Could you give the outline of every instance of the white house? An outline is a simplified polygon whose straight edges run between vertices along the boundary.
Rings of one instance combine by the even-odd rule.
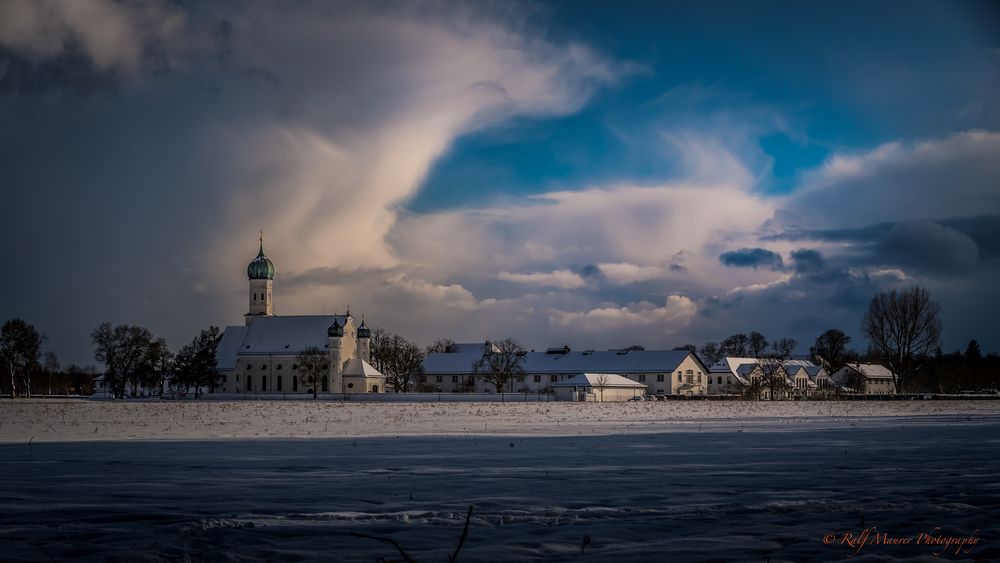
[[[505,391],[515,393],[550,393],[556,389],[556,384],[566,382],[582,373],[591,374],[614,374],[646,386],[646,395],[702,395],[706,393],[708,370],[694,354],[685,350],[595,350],[573,351],[566,346],[541,352],[525,352],[522,364],[523,374],[512,378]],[[475,374],[474,366],[485,354],[493,352],[493,344],[488,343],[458,344],[454,352],[431,353],[423,361],[424,374],[418,380],[421,384],[446,393],[473,392],[495,392],[495,387]]]
[[[274,313],[272,289],[275,270],[273,263],[264,255],[261,236],[260,253],[248,264],[247,273],[249,281],[249,309],[243,326],[226,326],[216,352],[217,368],[220,374],[220,385],[216,392],[242,395],[253,394],[311,394],[313,389],[299,380],[298,354],[308,348],[317,348],[329,355],[329,373],[322,379],[318,393],[384,393],[384,376],[370,364],[370,331],[363,320],[358,326],[349,311],[344,315],[314,315],[280,316]]]
[[[759,382],[763,374],[757,358],[741,357],[725,357],[710,367],[709,380],[709,394],[742,394]],[[784,378],[785,391],[780,395],[784,397],[806,397],[833,390],[826,369],[805,359],[787,359],[782,362],[779,375]],[[762,397],[770,399],[770,389],[762,389]]]
[[[552,384],[557,401],[580,401],[621,402],[645,395],[647,386],[616,374],[604,374],[582,373],[563,381]]]
[[[843,366],[832,374],[831,378],[835,384],[841,387],[846,391],[868,395],[888,395],[896,393],[893,372],[884,366],[877,364],[870,364],[852,363]]]

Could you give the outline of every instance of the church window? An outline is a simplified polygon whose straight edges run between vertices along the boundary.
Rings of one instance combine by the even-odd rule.
[[[322,379],[322,391],[324,392],[328,392],[329,388],[328,377],[324,376]]]
[[[267,379],[266,375],[265,375],[261,377],[261,391],[267,392]]]
[[[280,371],[282,368],[282,364],[278,364],[275,369]]]
[[[353,388],[353,383],[348,383],[347,386],[349,388]]]
[[[244,389],[248,392],[252,390],[252,380],[250,375],[247,375],[246,380],[246,389]]]
[[[255,292],[253,295],[253,300],[256,301],[257,299],[257,295]]]
[[[276,381],[276,391],[280,392],[283,390],[282,387],[282,376],[278,374]]]
[[[293,364],[291,367],[291,368],[293,371],[297,370],[297,364]]]
[[[267,368],[266,364],[261,364],[260,369],[262,370],[266,370]]]
[[[297,378],[294,378],[293,376],[292,383],[292,390],[293,392],[297,392]]]
[[[246,365],[246,370],[248,370],[248,371],[252,369],[252,366],[249,364]]]

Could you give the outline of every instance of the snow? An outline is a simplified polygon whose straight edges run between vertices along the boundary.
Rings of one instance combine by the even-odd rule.
[[[307,560],[368,561],[400,558],[391,545],[351,534],[390,536],[418,561],[445,561],[457,542],[468,506],[475,509],[460,561],[764,561],[951,561],[1000,559],[1000,465],[1000,404],[992,401],[890,402],[792,402],[518,403],[456,403],[170,402],[4,401],[0,411],[0,551],[2,560]],[[951,535],[975,533],[983,540],[968,553],[934,558],[930,546],[867,546],[855,558],[847,546],[822,544],[823,533],[862,530],[861,522],[895,534],[914,534],[940,526]],[[583,537],[592,539],[581,557]]]

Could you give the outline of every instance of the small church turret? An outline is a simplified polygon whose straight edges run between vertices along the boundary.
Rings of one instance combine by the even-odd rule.
[[[249,311],[246,316],[246,324],[249,325],[255,317],[264,316],[273,316],[272,287],[275,270],[273,263],[266,257],[263,251],[262,236],[261,230],[259,254],[248,264],[247,273],[249,284]]]
[[[330,392],[339,393],[343,392],[342,373],[343,364],[345,360],[343,343],[344,337],[344,327],[340,324],[339,319],[335,317],[333,322],[328,329],[329,348],[330,360]]]
[[[363,315],[361,324],[357,330],[358,357],[366,362],[371,362],[370,347],[371,332],[366,324]]]

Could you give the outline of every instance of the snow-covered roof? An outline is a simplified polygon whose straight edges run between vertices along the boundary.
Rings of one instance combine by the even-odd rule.
[[[672,373],[691,353],[685,350],[653,350],[624,352],[620,351],[587,351],[573,351],[563,354],[552,354],[544,352],[527,352],[522,366],[526,374],[606,373]],[[482,346],[477,350],[464,349],[458,352],[428,354],[423,363],[425,374],[463,374],[472,373],[474,364],[482,357]]]
[[[646,388],[646,385],[630,380],[618,374],[592,373],[581,373],[565,381],[552,384],[551,387],[599,387],[603,385],[606,388]]]
[[[237,358],[241,344],[244,338],[246,326],[226,326],[216,350],[217,370],[230,370],[235,369]]]
[[[878,364],[863,364],[856,363],[852,364],[846,364],[842,369],[846,368],[860,373],[868,378],[889,378],[893,377],[893,373],[885,366]]]
[[[343,326],[348,318],[344,315],[309,315],[307,316],[262,316],[253,320],[245,329],[238,348],[238,354],[297,354],[310,346],[324,350],[328,349],[329,341],[327,330],[336,319]],[[232,328],[227,326],[226,333]]]
[[[345,363],[342,375],[345,377],[384,377],[382,373],[380,372],[370,364],[362,359],[358,358],[352,358]]]

